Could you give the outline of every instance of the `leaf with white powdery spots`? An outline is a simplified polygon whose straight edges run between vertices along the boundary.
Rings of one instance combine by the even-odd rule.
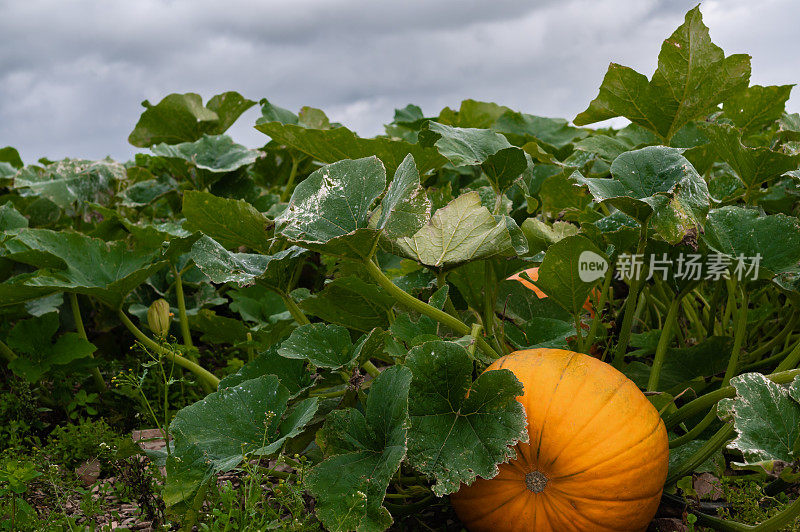
[[[409,413],[412,421],[409,432],[408,461],[417,471],[437,481],[432,489],[436,495],[441,496],[458,490],[461,484],[471,484],[477,477],[492,478],[498,473],[498,464],[516,456],[513,446],[519,441],[527,441],[527,426],[524,409],[515,399],[523,393],[523,386],[509,370],[496,370],[483,373],[473,383],[472,378],[473,363],[464,348],[453,342],[432,341],[411,349],[405,362],[413,375],[410,392]]]
[[[795,379],[790,389],[774,383],[759,373],[747,373],[731,379],[731,384],[736,390],[736,399],[724,399],[718,404],[723,417],[732,418],[738,437],[728,446],[742,451],[746,464],[755,464],[777,460],[790,462],[798,457],[798,440],[800,436],[800,383]]]

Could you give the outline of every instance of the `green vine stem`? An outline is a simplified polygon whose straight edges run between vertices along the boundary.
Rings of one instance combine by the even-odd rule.
[[[686,433],[669,441],[669,448],[672,449],[679,447],[692,441],[700,435],[713,421],[717,415],[717,409],[715,405],[698,424]]]
[[[676,325],[678,313],[681,307],[681,302],[689,290],[684,289],[680,292],[671,300],[654,356],[653,364],[650,373],[647,388],[648,391],[656,391],[659,383],[661,370],[666,357],[666,353],[673,336],[673,329]]]
[[[294,182],[296,178],[299,162],[294,156],[290,156],[292,157],[292,164],[289,176],[283,191],[281,192],[280,199],[280,203],[285,203],[289,198],[293,189]]]
[[[88,342],[88,338],[84,326],[77,297],[77,295],[73,292],[68,292],[70,303],[76,327],[76,330],[80,337]],[[95,385],[100,391],[105,391],[107,388],[106,384],[98,368],[94,367],[91,372]],[[93,353],[88,356],[94,358]]]
[[[727,368],[723,379],[722,386],[727,386],[730,381],[737,373],[739,356],[742,348],[747,331],[747,318],[749,302],[749,296],[746,290],[742,290],[742,299],[741,304],[737,311],[736,321],[734,335],[734,342]],[[730,280],[729,289],[735,295],[735,282]]]
[[[366,270],[372,278],[401,304],[408,308],[437,321],[450,328],[456,332],[465,336],[471,333],[471,328],[455,317],[424,302],[419,300],[395,285],[372,260],[364,260]],[[482,337],[476,338],[478,345],[482,352],[492,359],[500,358],[498,354]]]
[[[175,288],[178,307],[180,327],[184,345],[189,348],[192,348],[193,346],[186,310],[185,300],[181,274],[174,265],[171,265],[174,277],[175,277]]]
[[[721,399],[735,397],[735,388],[732,386],[725,386],[700,397],[684,405],[674,412],[664,417],[665,427],[669,430],[686,420],[713,406]],[[774,373],[764,376],[776,384],[787,384],[800,374],[800,369],[793,369],[786,371]]]
[[[798,342],[792,350],[786,357],[784,360],[779,363],[774,372],[780,372],[790,370],[796,368],[800,360],[800,342]]]
[[[4,342],[0,341],[0,352],[7,361],[11,362],[17,358],[17,356]]]
[[[681,479],[684,476],[691,473],[694,469],[698,467],[710,457],[731,438],[734,432],[734,424],[729,422],[724,425],[704,444],[698,450],[677,466],[673,470],[668,476],[664,485],[670,485]]]
[[[632,279],[629,293],[625,301],[623,319],[613,361],[613,366],[618,369],[622,367],[627,350],[631,335],[634,315],[638,301],[638,297],[642,284],[641,279],[643,272],[639,272],[638,276]],[[647,221],[641,224],[640,234],[635,256],[643,255],[647,240]]]
[[[445,311],[454,316],[454,317],[458,317],[457,311],[455,307],[449,294],[449,292],[444,306]],[[437,282],[437,290],[447,286],[446,279],[446,272],[442,271],[435,271]]]
[[[757,348],[748,355],[748,360],[757,361],[762,356],[770,351],[784,341],[791,332],[795,330],[800,313],[793,313],[789,320],[784,328],[767,342]]]
[[[763,367],[769,366],[775,363],[779,363],[785,359],[786,357],[798,346],[790,341],[788,347],[785,347],[775,354],[766,358],[750,364],[741,369],[744,372],[754,371]],[[787,337],[787,342],[793,338]]]
[[[584,342],[584,345],[588,351],[594,342],[601,320],[603,308],[605,307],[609,288],[613,275],[613,268],[609,267],[604,278],[597,304],[595,307],[595,314],[590,329]]]
[[[122,309],[119,309],[118,314],[121,321],[138,340],[148,348],[163,355],[172,362],[181,367],[190,371],[197,376],[200,381],[213,389],[217,389],[219,384],[219,379],[207,370],[196,363],[182,356],[175,355],[172,351],[161,346],[147,336],[139,329],[135,325],[128,317]]]
[[[310,321],[307,317],[302,311],[291,296],[283,292],[277,292],[283,301],[288,310],[297,323],[301,325],[306,325],[310,323]]]
[[[380,375],[380,371],[371,361],[367,360],[367,361],[363,363],[361,367],[368,373],[371,377],[376,378]]]

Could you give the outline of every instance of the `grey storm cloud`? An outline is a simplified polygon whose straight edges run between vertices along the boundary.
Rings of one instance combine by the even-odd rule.
[[[205,98],[232,89],[252,99],[268,98],[272,103],[295,110],[304,105],[322,108],[332,118],[367,136],[378,134],[395,109],[414,102],[431,116],[445,106],[457,107],[464,98],[494,101],[528,113],[573,118],[594,97],[610,61],[628,65],[650,76],[662,41],[682,22],[684,13],[697,2],[678,0],[563,0],[559,1],[463,0],[412,1],[320,0],[275,1],[141,0],[134,2],[87,0],[0,0],[0,146],[15,145],[27,163],[41,156],[129,159],[136,150],[126,142],[146,99],[154,103],[171,92],[197,92]],[[800,37],[794,26],[800,15],[800,3],[789,0],[763,0],[757,4],[740,0],[706,1],[700,6],[713,40],[727,52],[753,55],[753,84],[787,84],[800,77]],[[259,111],[251,108],[228,132],[239,142],[253,147],[263,144],[267,138],[252,128]],[[799,98],[793,98],[788,109],[800,110]]]

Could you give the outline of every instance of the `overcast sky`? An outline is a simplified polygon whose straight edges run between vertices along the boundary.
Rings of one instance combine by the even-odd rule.
[[[444,106],[457,107],[463,98],[494,101],[531,114],[572,118],[594,98],[610,60],[652,75],[661,43],[683,20],[684,13],[697,2],[680,0],[279,0],[132,0],[0,0],[0,145],[16,146],[27,164],[42,156],[128,159],[136,150],[126,142],[146,99],[155,103],[171,92],[198,92],[206,100],[217,93],[233,89],[254,100],[264,99],[296,111],[304,104],[324,109],[329,117],[367,137],[382,132],[382,124],[391,121],[394,109],[413,102],[433,116]],[[749,53],[752,57],[752,84],[786,84],[800,81],[800,2],[793,0],[721,0],[704,2],[700,7],[713,39],[727,53]],[[239,142],[255,148],[267,139],[251,127],[260,113],[256,107],[242,116],[229,132]],[[800,111],[800,95],[795,94],[787,106],[791,112]]]

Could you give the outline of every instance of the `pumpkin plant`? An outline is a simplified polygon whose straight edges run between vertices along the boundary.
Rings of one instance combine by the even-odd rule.
[[[330,530],[381,531],[393,526],[439,528],[458,517],[469,530],[644,530],[660,507],[669,516],[686,514],[713,529],[774,531],[793,524],[800,514],[797,494],[800,350],[800,117],[784,110],[792,86],[749,86],[750,58],[723,54],[694,7],[663,45],[651,78],[612,62],[595,99],[570,123],[472,99],[429,116],[414,104],[397,110],[384,135],[364,139],[315,108],[291,110],[226,91],[204,103],[198,94],[170,94],[155,105],[148,102],[128,141],[140,150],[131,161],[42,160],[26,166],[12,147],[0,150],[0,346],[4,371],[41,386],[98,392],[100,414],[118,418],[122,408],[104,382],[123,364],[134,366],[138,390],[154,374],[161,375],[160,412],[157,423],[173,440],[164,453],[150,453],[167,472],[161,495],[173,516],[186,530],[203,520],[219,474],[247,470],[306,494],[321,525]],[[700,476],[723,485],[742,475],[760,482],[776,502],[763,523],[740,523],[721,515],[693,489]],[[261,113],[254,127],[267,136],[257,150],[239,144],[224,133],[244,111],[258,105]],[[126,348],[137,342],[170,372],[138,371],[151,363]],[[631,120],[626,127],[591,129],[588,125],[614,117]],[[174,369],[184,403],[170,405]]]

